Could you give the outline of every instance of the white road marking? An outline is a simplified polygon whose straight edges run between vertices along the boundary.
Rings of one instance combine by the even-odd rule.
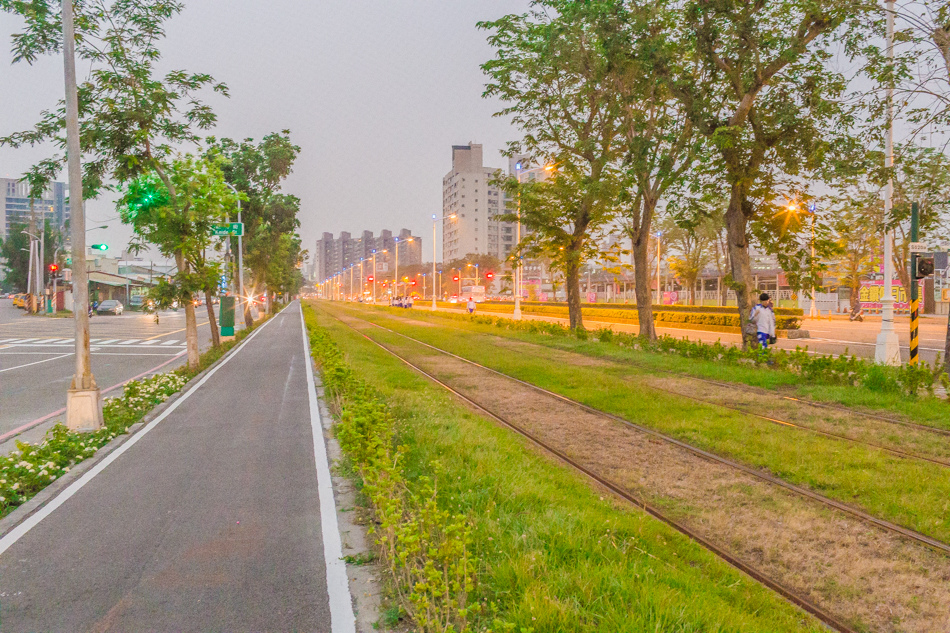
[[[330,470],[312,369],[312,361],[301,304],[300,312],[308,388],[310,414],[313,438],[320,509],[320,519],[322,531],[331,621],[331,633],[355,633],[355,617],[352,607],[352,600],[343,556]]]
[[[105,345],[115,343],[119,341],[121,339],[109,339],[111,340],[102,341],[98,344],[101,345]]]
[[[173,345],[179,344],[177,339],[173,339],[171,340],[165,341],[160,344],[164,346]]]
[[[0,369],[0,373],[1,373],[31,366],[64,358],[74,355],[72,353],[68,353],[50,358],[29,363],[17,366],[4,369]]]
[[[140,339],[129,339],[118,344],[121,345],[128,345],[138,343]]]
[[[0,344],[9,343],[17,341],[19,339],[11,338],[7,338],[9,339],[4,339],[0,340]]]
[[[21,538],[75,494],[108,466],[129,449],[202,387],[214,374],[234,358],[259,332],[270,324],[272,320],[265,323],[252,333],[231,353],[158,416],[79,478],[62,491],[46,505],[30,516],[0,539],[0,556]]]
[[[143,342],[142,345],[153,345],[159,342],[157,341],[159,340],[147,340]]]

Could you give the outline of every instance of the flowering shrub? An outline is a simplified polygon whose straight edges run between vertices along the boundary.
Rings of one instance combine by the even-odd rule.
[[[339,417],[335,431],[341,447],[351,461],[362,482],[362,492],[367,496],[376,515],[377,522],[371,533],[392,578],[398,602],[422,633],[463,633],[475,630],[473,622],[483,606],[471,597],[475,589],[478,560],[473,552],[472,521],[464,515],[451,512],[440,504],[438,490],[439,464],[430,464],[431,476],[407,477],[403,463],[404,448],[397,446],[395,422],[388,407],[376,390],[355,375],[326,331],[317,325],[308,310],[307,322],[312,350],[320,366],[327,394]],[[509,625],[496,620],[492,625],[497,630],[512,630]]]
[[[17,449],[0,458],[0,516],[4,516],[13,509],[24,503],[52,482],[67,473],[75,465],[92,456],[102,447],[118,435],[125,433],[130,426],[142,418],[148,410],[167,399],[183,387],[188,378],[177,372],[169,372],[126,384],[122,395],[105,401],[103,410],[105,426],[93,433],[76,433],[59,424],[52,428],[40,444],[17,442]]]

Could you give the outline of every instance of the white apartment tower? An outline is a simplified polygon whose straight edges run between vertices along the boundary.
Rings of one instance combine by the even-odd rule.
[[[504,195],[501,189],[489,183],[503,170],[483,166],[482,144],[471,144],[452,147],[452,169],[443,179],[443,218],[456,214],[455,220],[444,219],[443,244],[443,262],[459,259],[470,253],[492,255],[503,261],[515,244],[513,224],[495,220],[496,216],[504,212]]]

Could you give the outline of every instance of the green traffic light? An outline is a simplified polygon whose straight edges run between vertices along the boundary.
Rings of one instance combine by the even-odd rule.
[[[109,249],[108,245],[104,244],[93,244],[91,247],[92,250],[106,251]]]

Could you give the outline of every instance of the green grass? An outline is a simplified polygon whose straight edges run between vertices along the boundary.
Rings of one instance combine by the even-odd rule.
[[[641,370],[621,365],[587,366],[565,363],[544,346],[531,348],[531,353],[498,353],[495,329],[479,333],[476,326],[456,328],[452,322],[441,328],[414,326],[377,312],[361,312],[362,316],[507,374],[660,431],[704,449],[768,471],[789,482],[807,486],[827,496],[865,509],[870,513],[950,543],[950,469],[922,461],[896,457],[881,450],[776,425],[745,414],[712,405],[701,404],[655,390],[636,382]],[[406,340],[379,329],[368,333],[381,341],[405,347]],[[761,370],[757,386],[767,386],[782,378]],[[663,360],[684,361],[689,359],[659,357]]]
[[[665,525],[632,507],[597,494],[580,475],[539,455],[514,434],[469,411],[443,390],[330,317],[319,313],[319,323],[327,328],[353,368],[383,394],[396,418],[410,478],[430,475],[433,461],[441,463],[440,497],[451,510],[469,515],[474,523],[473,539],[480,559],[478,594],[490,613],[495,613],[520,631],[685,632],[729,631],[768,632],[824,630],[813,619]]]
[[[950,430],[950,406],[947,399],[923,396],[912,397],[892,392],[884,392],[859,386],[831,385],[809,382],[795,372],[757,367],[727,364],[667,354],[658,354],[600,342],[590,337],[585,340],[572,337],[552,336],[504,329],[491,325],[472,322],[452,313],[432,313],[416,310],[408,313],[397,309],[364,306],[363,309],[426,321],[454,329],[477,332],[524,341],[595,357],[631,362],[660,371],[672,371],[686,375],[782,391],[783,394],[887,414],[897,414],[909,421]]]

